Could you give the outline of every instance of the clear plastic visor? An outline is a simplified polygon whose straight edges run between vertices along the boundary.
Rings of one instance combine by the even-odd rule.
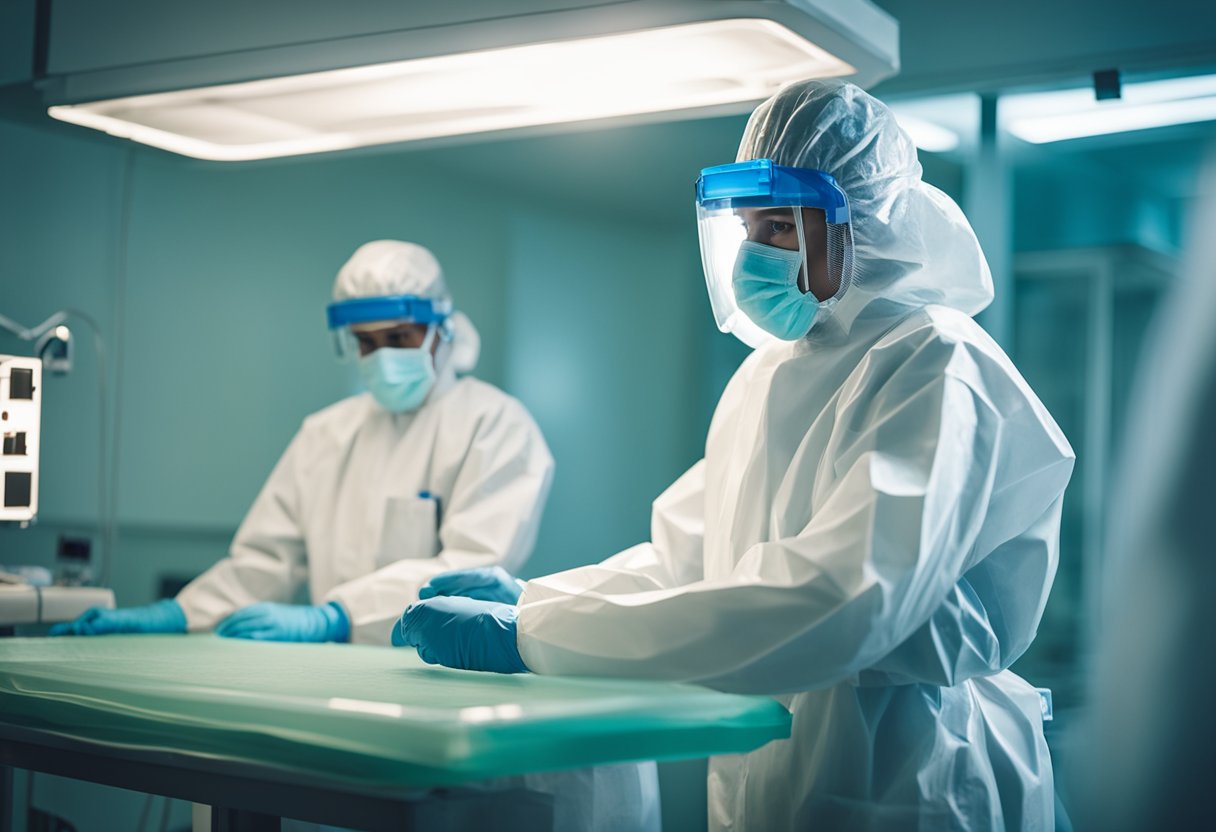
[[[711,305],[718,328],[725,333],[732,333],[754,348],[774,339],[754,323],[738,308],[732,286],[734,268],[740,246],[747,238],[747,230],[742,218],[730,208],[709,210],[697,205],[698,228],[704,274]]]
[[[844,294],[852,280],[852,242],[848,224],[825,223],[822,211],[795,206],[728,207],[708,209],[698,204],[697,209],[699,238],[707,288],[717,325],[721,331],[734,334],[754,348],[774,339],[757,326],[738,308],[733,287],[733,278],[741,244],[746,240],[800,253],[802,260],[798,285],[805,291],[815,290],[818,297],[836,301]]]
[[[406,319],[364,322],[341,327],[332,331],[336,356],[344,361],[357,359],[382,347],[413,349],[428,347],[436,337],[446,341],[451,341],[450,327],[446,320],[441,323],[421,323]]]

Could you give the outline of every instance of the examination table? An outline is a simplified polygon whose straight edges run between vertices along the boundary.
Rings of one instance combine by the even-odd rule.
[[[0,832],[11,829],[13,767],[48,773],[212,805],[212,830],[277,830],[282,816],[370,831],[502,825],[501,800],[486,800],[485,782],[533,771],[581,768],[624,761],[685,759],[748,751],[789,734],[790,714],[771,698],[723,694],[693,685],[465,672],[424,665],[413,650],[355,646],[252,642],[197,635],[0,639]],[[552,810],[545,796],[520,789],[509,828],[545,829]]]

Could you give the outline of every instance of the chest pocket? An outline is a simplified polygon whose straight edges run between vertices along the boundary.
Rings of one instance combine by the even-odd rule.
[[[384,513],[379,544],[376,555],[376,568],[382,567],[403,559],[418,559],[435,557],[439,552],[437,500],[431,498],[409,497],[388,497],[385,502]]]

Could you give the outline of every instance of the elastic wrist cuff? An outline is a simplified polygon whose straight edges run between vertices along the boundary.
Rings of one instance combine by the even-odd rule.
[[[174,599],[163,599],[156,602],[151,606],[160,609],[163,613],[166,626],[165,632],[184,634],[188,632],[188,623],[183,607]]]
[[[342,643],[350,642],[350,623],[348,615],[342,606],[337,601],[330,601],[321,608],[327,620],[328,626],[327,640]]]

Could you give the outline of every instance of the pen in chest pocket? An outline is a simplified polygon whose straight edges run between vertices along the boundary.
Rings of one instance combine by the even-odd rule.
[[[438,528],[442,522],[442,502],[440,497],[427,490],[422,490],[418,495],[419,499],[432,500],[435,504],[435,509],[436,527]]]

